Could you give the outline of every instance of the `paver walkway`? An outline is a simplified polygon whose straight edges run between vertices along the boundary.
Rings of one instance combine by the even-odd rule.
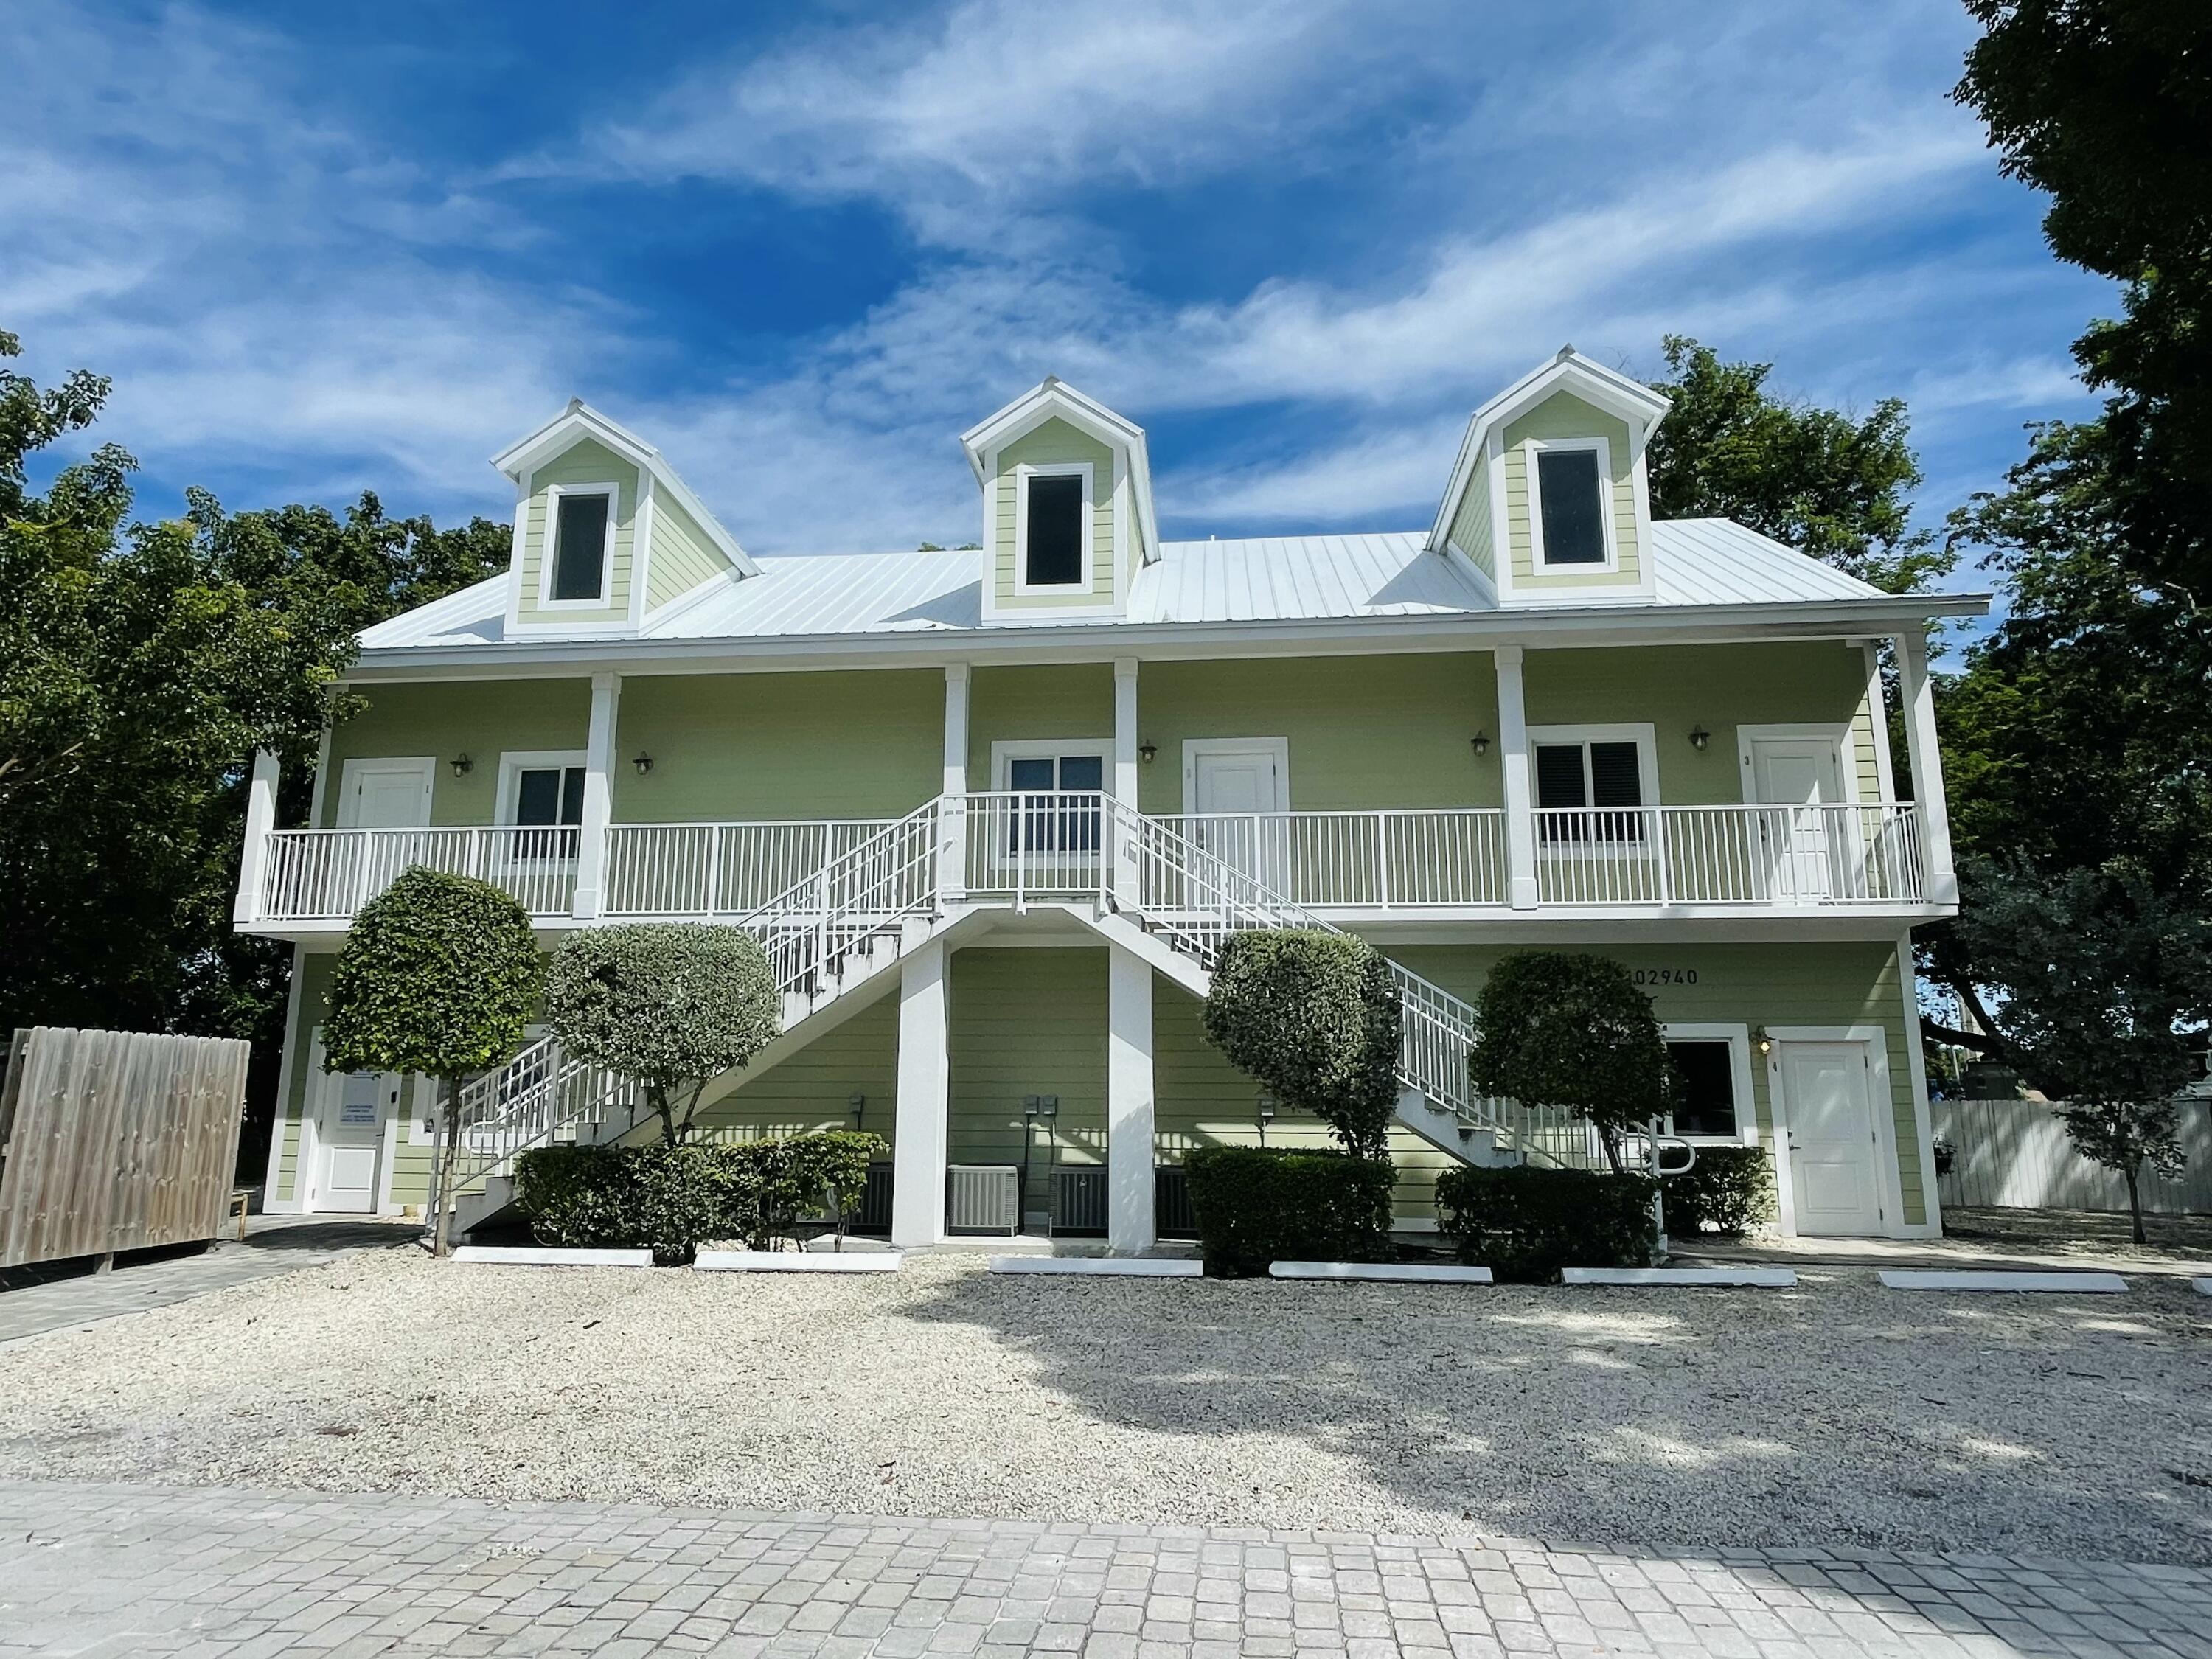
[[[304,1221],[275,1218],[257,1224],[246,1241],[227,1239],[202,1252],[124,1263],[106,1274],[80,1272],[0,1291],[0,1347],[63,1329],[166,1305],[222,1288],[328,1261],[351,1249],[406,1246],[419,1237],[420,1225],[401,1222],[367,1220]]]
[[[1468,1539],[783,1516],[577,1504],[503,1507],[458,1499],[27,1483],[0,1485],[0,1655],[417,1655],[590,1654],[610,1659],[670,1651],[814,1659],[839,1656],[1081,1654],[1095,1659],[1236,1659],[1236,1656],[1596,1654],[1714,1655],[1753,1659],[2015,1654],[2212,1656],[2212,1567],[2104,1565],[1881,1553],[1578,1551]]]

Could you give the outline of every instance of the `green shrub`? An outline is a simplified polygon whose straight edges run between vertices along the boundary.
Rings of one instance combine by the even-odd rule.
[[[1528,1167],[1455,1169],[1440,1176],[1436,1186],[1439,1231],[1456,1243],[1463,1260],[1489,1265],[1499,1279],[1542,1283],[1554,1279],[1562,1267],[1639,1267],[1651,1265],[1657,1245],[1651,1206],[1656,1183],[1648,1176]]]
[[[516,1165],[516,1200],[541,1243],[566,1248],[652,1248],[658,1263],[687,1262],[703,1242],[737,1239],[757,1249],[792,1231],[798,1221],[823,1212],[830,1196],[849,1215],[864,1187],[867,1164],[889,1150],[880,1137],[839,1131],[748,1142],[542,1147],[522,1153]]]
[[[649,1109],[660,1119],[664,1144],[672,1146],[688,1137],[700,1090],[707,1080],[746,1063],[781,1031],[781,1001],[761,943],[743,928],[695,923],[618,925],[578,930],[556,948],[546,973],[544,1018],[568,1055],[635,1079],[642,1085]]]
[[[1729,1237],[1738,1237],[1771,1218],[1776,1210],[1776,1190],[1770,1158],[1765,1148],[1747,1146],[1698,1146],[1696,1163],[1686,1173],[1664,1178],[1662,1188],[1665,1222],[1670,1237],[1693,1237],[1707,1231]]]
[[[1191,1151],[1184,1164],[1205,1268],[1210,1275],[1230,1277],[1265,1273],[1274,1260],[1376,1261],[1391,1258],[1389,1231],[1395,1171],[1387,1159],[1358,1158],[1341,1152],[1236,1146],[1207,1146]]]
[[[1515,1099],[1525,1105],[1561,1108],[1593,1122],[1614,1171],[1621,1170],[1620,1137],[1673,1109],[1675,1082],[1650,996],[1637,987],[1627,968],[1613,958],[1586,953],[1519,951],[1503,957],[1492,970],[1477,1000],[1478,1037],[1469,1056],[1470,1079],[1478,1095]]]
[[[1212,978],[1204,1015],[1206,1035],[1232,1064],[1266,1085],[1285,1105],[1310,1112],[1328,1125],[1347,1152],[1372,1158],[1384,1157],[1397,1093],[1402,1009],[1387,960],[1358,937],[1316,928],[1263,930],[1234,934],[1225,941]]]

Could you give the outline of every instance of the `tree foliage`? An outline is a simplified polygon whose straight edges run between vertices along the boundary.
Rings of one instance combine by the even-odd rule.
[[[1727,517],[1836,566],[1889,592],[1911,592],[1950,568],[1951,558],[1930,532],[1911,528],[1911,493],[1922,481],[1903,401],[1884,398],[1864,417],[1781,398],[1766,387],[1772,364],[1723,362],[1714,349],[1683,336],[1667,336],[1662,346],[1671,374],[1650,384],[1673,404],[1648,447],[1650,489],[1655,518]]]
[[[349,705],[331,694],[361,627],[505,566],[509,532],[483,520],[446,532],[421,519],[391,520],[367,494],[342,522],[320,507],[228,514],[210,495],[190,490],[183,518],[155,525],[131,522],[133,459],[112,443],[58,471],[42,495],[28,484],[32,457],[94,424],[108,395],[108,380],[82,370],[47,390],[4,364],[21,352],[15,337],[0,332],[0,1027],[37,1022],[168,1029],[249,1036],[268,1052],[279,1043],[290,948],[233,934],[230,921],[251,751],[267,746],[287,763],[286,810],[303,812],[319,732]]]
[[[2137,1183],[2144,1167],[2175,1173],[2182,1164],[2172,1097],[2197,1069],[2192,1042],[2182,1031],[2212,1011],[2212,921],[2162,894],[2144,869],[2128,861],[2049,877],[2018,862],[1980,864],[1971,871],[1972,898],[1958,927],[1973,961],[2005,994],[1986,1014],[2017,1065],[2045,1092],[2063,1102],[2069,1134],[2083,1156],[2122,1175],[2128,1187],[2136,1239],[2144,1238]]]
[[[670,1146],[687,1138],[699,1091],[707,1080],[746,1063],[781,1031],[781,1000],[761,944],[744,929],[694,923],[614,925],[572,933],[555,951],[545,981],[545,1023],[571,1055],[639,1080]]]
[[[1310,1112],[1328,1124],[1346,1151],[1360,1158],[1384,1158],[1397,1096],[1401,1010],[1386,959],[1356,936],[1315,929],[1276,929],[1234,934],[1225,944],[1212,979],[1204,1016],[1207,1037],[1234,1065],[1261,1081],[1286,1105]]]
[[[1650,997],[1634,984],[1627,968],[1612,958],[1587,953],[1522,951],[1506,955],[1493,967],[1477,1000],[1478,1036],[1469,1056],[1470,1079],[1477,1093],[1565,1110],[1588,1119],[1598,1130],[1610,1164],[1620,1170],[1620,1136],[1672,1110],[1674,1087],[1669,1059]]]

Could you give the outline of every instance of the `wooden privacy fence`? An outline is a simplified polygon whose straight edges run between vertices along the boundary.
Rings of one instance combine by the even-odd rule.
[[[251,1045],[242,1040],[40,1027],[15,1030],[0,1099],[0,1267],[210,1239],[221,1232],[231,1192]]]
[[[1956,1148],[1953,1172],[1939,1181],[1939,1194],[1944,1206],[2058,1208],[2124,1212],[2128,1206],[2122,1177],[2090,1162],[2075,1151],[2055,1107],[2047,1103],[2012,1099],[1938,1100],[1931,1102],[1933,1133]],[[2170,1180],[2147,1174],[2140,1185],[2144,1210],[2161,1213],[2212,1213],[2212,1103],[2192,1098],[2179,1103],[2180,1142],[2188,1162],[2180,1178]]]

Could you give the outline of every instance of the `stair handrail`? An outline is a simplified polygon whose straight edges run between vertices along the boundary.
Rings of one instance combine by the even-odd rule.
[[[805,989],[835,956],[868,933],[880,931],[899,918],[931,910],[938,904],[938,828],[946,797],[939,796],[863,840],[741,917],[733,923],[755,935],[767,950],[780,994]],[[838,898],[854,871],[888,854],[897,862],[861,878],[862,886]],[[927,876],[913,893],[897,890],[915,871],[927,868]],[[915,839],[917,845],[901,858],[896,845],[902,835]],[[794,918],[810,932],[804,936],[790,932]],[[803,947],[795,953],[787,947],[796,939]],[[839,933],[841,923],[852,938]]]
[[[1210,853],[1163,820],[1140,813],[1125,801],[1108,798],[1116,842],[1128,836],[1137,884],[1127,902],[1209,969],[1218,960],[1219,944],[1230,933],[1260,927],[1296,927],[1344,935],[1348,932],[1267,886],[1259,878]],[[1477,1097],[1466,1064],[1479,1024],[1474,1006],[1384,956],[1402,1009],[1399,1081],[1467,1124],[1511,1137],[1524,1155],[1578,1165],[1588,1160],[1588,1125],[1559,1109]],[[1209,902],[1195,910],[1147,902],[1150,875],[1161,872],[1197,886]]]

